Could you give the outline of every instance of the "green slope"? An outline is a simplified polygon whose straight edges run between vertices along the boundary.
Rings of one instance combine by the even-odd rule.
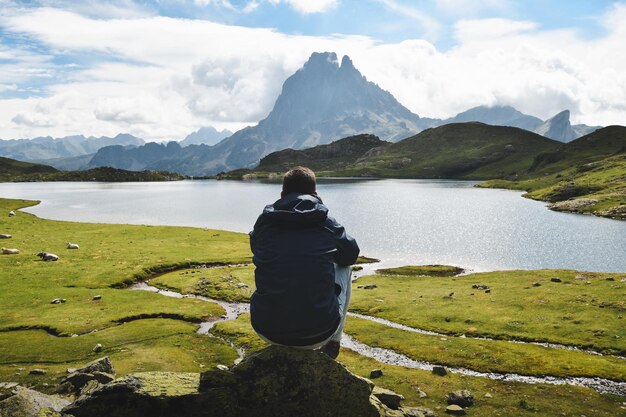
[[[448,178],[469,179],[520,178],[528,177],[528,170],[538,154],[556,151],[561,143],[518,128],[486,125],[481,123],[471,123],[457,123],[426,130],[414,136],[389,146],[382,153],[365,157],[352,166],[342,171],[342,175],[371,176],[405,178]]]
[[[581,213],[588,213],[616,219],[626,219],[626,127],[618,126],[611,126],[596,131],[561,147],[555,151],[538,155],[531,168],[532,178],[520,181],[506,181],[498,180],[485,182],[479,185],[485,187],[504,188],[528,191],[525,197],[552,203],[549,207],[554,210]]]
[[[0,180],[14,176],[30,175],[34,176],[58,172],[55,168],[46,165],[24,162],[4,157],[0,157]]]

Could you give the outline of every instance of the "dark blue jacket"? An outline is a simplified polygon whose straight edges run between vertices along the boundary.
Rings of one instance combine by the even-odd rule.
[[[358,245],[335,220],[327,215],[328,210],[317,196],[305,194],[291,193],[265,208],[259,217],[250,236],[251,249],[254,255],[256,290],[251,299],[251,322],[254,329],[271,341],[290,346],[304,346],[321,342],[333,334],[340,322],[335,281],[334,263],[341,265],[350,265],[355,262],[359,253]]]

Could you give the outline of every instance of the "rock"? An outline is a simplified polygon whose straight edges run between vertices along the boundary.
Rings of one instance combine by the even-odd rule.
[[[60,298],[56,298],[52,300],[51,303],[52,304],[59,304],[61,303],[61,299]]]
[[[80,391],[80,395],[90,395],[104,385],[102,384],[96,380],[90,380],[84,385]]]
[[[75,370],[74,372],[81,373],[89,373],[100,372],[108,374],[115,375],[115,371],[113,367],[109,357],[105,356],[106,357],[99,358],[95,360],[88,363],[81,368]]]
[[[97,295],[93,296],[92,300],[95,301],[101,300],[102,298],[102,296],[100,295]]]
[[[418,387],[419,388],[415,388],[416,391],[420,398],[424,398],[428,397],[427,393],[422,390],[422,389]]]
[[[406,417],[438,417],[432,410],[425,407],[401,407],[400,409]]]
[[[474,405],[474,400],[473,396],[469,390],[459,390],[449,393],[447,396],[447,403],[451,405],[457,405],[463,407],[468,407]]]
[[[0,416],[7,417],[58,416],[62,409],[69,404],[69,401],[37,392],[20,386],[15,386],[8,392],[3,393],[0,389]]]
[[[465,410],[461,407],[457,405],[450,405],[446,407],[446,411],[444,411],[448,414],[455,415],[466,415],[466,414]]]
[[[363,289],[367,290],[376,289],[377,287],[377,285],[373,284],[371,285],[367,285],[363,286]]]
[[[370,379],[374,379],[379,378],[383,376],[383,371],[379,369],[375,369],[370,372]]]
[[[103,349],[103,345],[99,343],[97,344],[96,344],[92,350],[93,352],[98,353],[102,351]]]
[[[444,321],[445,320],[447,322],[451,322],[451,318],[449,317],[445,317]]]
[[[46,370],[42,369],[33,369],[28,373],[31,375],[44,375],[48,372]]]
[[[480,284],[475,284],[471,286],[473,289],[484,290],[489,290],[490,288],[489,286]]]
[[[0,234],[0,239],[9,239],[13,236],[12,235],[8,234]]]
[[[485,293],[491,293],[491,289],[487,289],[486,288]]]
[[[224,371],[228,371],[230,369],[225,365],[219,364],[218,366],[217,364],[217,369]]]
[[[541,283],[537,282],[536,282],[532,284],[533,287],[537,287],[541,286]]]
[[[401,401],[405,399],[403,396],[392,391],[384,388],[375,386],[373,389],[372,394],[380,400],[383,404],[392,409],[395,410],[399,409]]]
[[[557,277],[554,277],[550,279],[551,282],[560,283],[563,281],[561,279]]]
[[[255,417],[290,417],[294,416],[305,417],[331,416],[336,417],[391,417],[404,415],[398,410],[391,410],[372,394],[373,385],[370,381],[352,374],[342,365],[320,352],[271,346],[258,352],[253,353],[227,371],[216,368],[202,374],[148,372],[127,376],[102,386],[65,408],[63,412],[78,417],[169,417],[173,416],[234,417],[238,416]]]
[[[434,367],[433,365],[432,373],[439,376],[444,376],[448,374],[447,370],[444,366],[440,366],[436,365]]]
[[[489,393],[485,393],[484,396],[486,398],[492,398],[492,394]]]

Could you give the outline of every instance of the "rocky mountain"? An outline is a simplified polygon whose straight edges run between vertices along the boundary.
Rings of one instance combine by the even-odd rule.
[[[173,141],[166,144],[160,144],[153,142],[148,143],[142,146],[129,148],[120,145],[109,146],[99,149],[88,164],[88,168],[101,167],[105,166],[122,169],[137,171],[145,170],[162,159],[171,157],[181,151],[182,148],[178,142]]]
[[[440,121],[436,125],[442,125],[454,123],[469,122],[479,122],[492,125],[517,127],[523,129],[533,131],[539,127],[544,121],[536,117],[527,115],[522,113],[510,106],[478,106],[458,114],[454,117]]]
[[[57,172],[57,170],[50,166],[19,161],[8,158],[0,157],[0,180],[7,180],[11,178],[18,177],[36,175],[43,175]]]
[[[216,144],[223,139],[232,135],[234,133],[226,129],[219,131],[213,127],[209,126],[210,127],[203,127],[196,131],[188,135],[186,138],[179,142],[182,147],[193,145],[198,145],[203,144],[211,146]]]
[[[143,145],[145,142],[141,139],[129,134],[119,134],[114,137],[86,137],[82,135],[62,137],[63,138],[41,137],[30,139],[22,139],[0,140],[0,156],[2,156],[23,161],[47,163],[54,159],[75,157],[93,154],[101,148],[112,145],[133,146]]]
[[[593,127],[582,124],[578,125],[571,125],[570,120],[570,110],[565,110],[544,122],[533,130],[533,131],[546,137],[564,142],[568,142],[586,135],[598,129],[600,127]]]

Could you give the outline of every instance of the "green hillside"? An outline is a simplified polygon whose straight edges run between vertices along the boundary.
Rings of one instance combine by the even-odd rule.
[[[32,176],[34,177],[57,172],[57,170],[50,166],[25,162],[3,157],[0,157],[0,181],[3,181],[15,176]]]
[[[181,180],[188,177],[179,174],[160,171],[144,171],[138,172],[119,169],[108,167],[101,167],[83,171],[60,171],[50,166],[19,161],[7,158],[0,157],[0,182],[28,182],[51,181],[90,181],[113,182],[150,181],[168,181]]]
[[[616,219],[626,219],[626,127],[618,126],[610,126],[596,131],[561,147],[555,151],[538,155],[531,168],[532,178],[520,181],[506,181],[500,180],[488,181],[479,185],[484,187],[503,188],[528,191],[524,196],[537,200],[551,202],[550,208],[559,211],[593,214]]]
[[[474,122],[470,123],[457,123],[426,130],[414,136],[389,146],[380,153],[363,157],[351,167],[339,172],[344,175],[404,178],[444,178],[467,179],[523,178],[528,176],[528,169],[532,164],[536,156],[543,153],[556,151],[561,143],[524,130],[511,127],[494,126]]]

